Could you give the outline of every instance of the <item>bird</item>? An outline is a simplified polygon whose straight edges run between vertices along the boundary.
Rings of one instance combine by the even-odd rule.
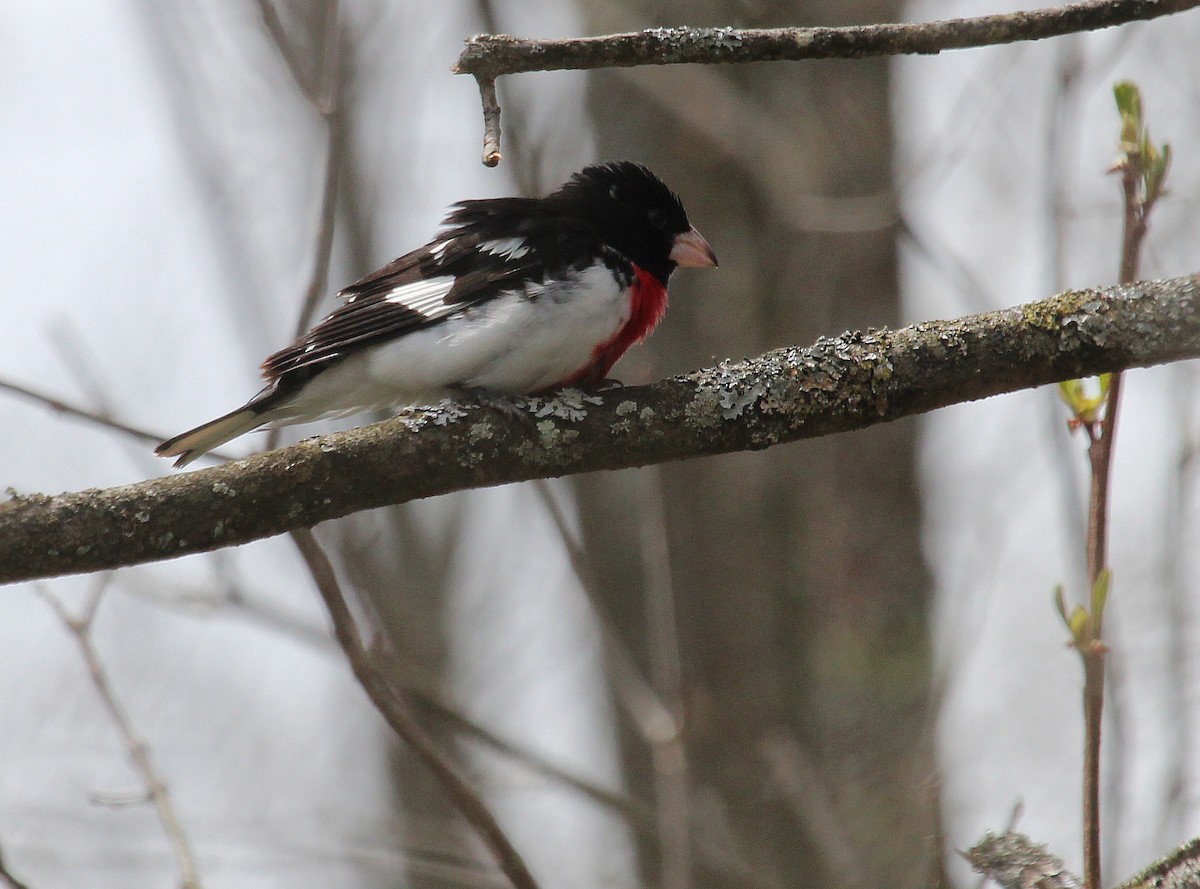
[[[260,427],[286,425],[404,405],[428,404],[469,389],[500,395],[530,395],[602,383],[626,350],[649,335],[667,311],[667,282],[676,267],[717,267],[715,251],[689,220],[679,196],[646,166],[628,160],[586,166],[548,196],[464,200],[452,206],[434,239],[339,291],[340,306],[290,345],[269,356],[260,367],[267,386],[242,407],[160,443],[154,452],[182,467],[224,443]]]

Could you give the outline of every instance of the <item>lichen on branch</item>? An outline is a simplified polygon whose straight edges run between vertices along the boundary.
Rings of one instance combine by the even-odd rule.
[[[957,403],[1077,377],[1200,356],[1200,274],[1170,280],[1070,292],[1027,305],[958,319],[821,339],[809,347],[791,347],[647,385],[512,400],[507,409],[490,400],[404,410],[391,420],[321,437],[220,466],[103,490],[16,497],[0,505],[0,583],[114,568],[241,544],[365,510],[470,488],[761,448],[875,425]]]
[[[1155,18],[1200,6],[1200,0],[1094,0],[1045,9],[921,23],[890,23],[835,27],[754,29],[673,27],[647,29],[637,32],[568,39],[540,40],[488,34],[469,37],[452,71],[475,76],[480,85],[485,121],[484,163],[493,167],[499,160],[499,105],[495,101],[495,79],[501,75],[541,71],[573,70],[679,64],[719,64],[938,53],[950,50],[1043,39]]]

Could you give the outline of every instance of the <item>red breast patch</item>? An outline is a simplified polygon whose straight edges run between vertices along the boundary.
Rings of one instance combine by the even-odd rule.
[[[630,288],[630,318],[611,339],[596,346],[590,362],[563,381],[559,386],[589,385],[601,382],[615,364],[630,347],[646,338],[663,318],[668,304],[668,290],[655,277],[634,264],[634,276]]]

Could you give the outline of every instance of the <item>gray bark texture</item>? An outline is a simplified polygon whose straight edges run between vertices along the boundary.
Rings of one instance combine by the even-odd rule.
[[[512,401],[516,410],[491,404],[452,404],[406,411],[391,420],[314,439],[218,467],[111,488],[59,494],[18,494],[0,506],[0,583],[132,565],[249,542],[361,511],[464,489],[749,450],[871,426],[961,402],[1091,374],[1200,356],[1199,275],[1129,286],[1073,291],[1040,302],[956,320],[823,338],[808,348],[790,347],[644,386]]]

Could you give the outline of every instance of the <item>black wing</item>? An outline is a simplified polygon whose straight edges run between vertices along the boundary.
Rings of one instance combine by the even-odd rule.
[[[507,198],[461,202],[447,218],[446,230],[431,243],[397,259],[339,292],[345,303],[293,344],[269,357],[262,365],[263,375],[270,381],[304,382],[353,350],[404,335],[437,323],[455,313],[531,283],[591,264],[604,248],[587,224],[545,206],[540,199]]]

